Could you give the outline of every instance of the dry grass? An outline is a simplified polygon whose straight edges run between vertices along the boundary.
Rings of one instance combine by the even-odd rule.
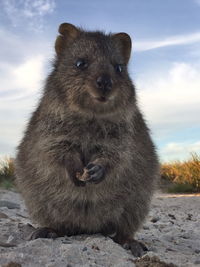
[[[9,189],[13,187],[14,187],[14,160],[12,158],[6,157],[5,158],[0,160],[0,187],[7,188],[5,189]]]
[[[170,163],[165,163],[161,165],[161,175],[162,179],[165,179],[174,183],[173,184],[169,189],[169,192],[173,193],[178,192],[176,193],[181,193],[200,192],[200,157],[196,154],[192,154],[190,159],[184,162],[178,161]]]

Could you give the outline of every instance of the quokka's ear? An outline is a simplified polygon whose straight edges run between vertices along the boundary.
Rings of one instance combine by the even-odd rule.
[[[73,25],[69,23],[62,23],[59,27],[58,31],[60,34],[57,38],[55,44],[55,48],[57,55],[61,54],[65,47],[67,43],[68,42],[76,38],[80,32],[80,30]]]
[[[127,64],[129,60],[130,57],[132,44],[130,36],[126,33],[122,32],[120,33],[114,34],[110,37],[112,38],[114,42],[118,43],[119,48],[125,60],[126,65]]]

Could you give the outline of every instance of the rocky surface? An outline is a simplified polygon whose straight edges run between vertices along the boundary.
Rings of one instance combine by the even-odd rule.
[[[137,239],[145,243],[150,250],[146,255],[139,259],[135,259],[130,252],[125,250],[109,238],[106,238],[100,235],[88,236],[64,237],[53,240],[45,239],[39,239],[31,241],[27,240],[33,229],[25,207],[23,201],[18,193],[4,190],[0,190],[0,265],[5,267],[36,266],[62,267],[79,266],[129,266],[146,267],[150,266],[154,267],[177,266],[200,266],[200,196],[188,195],[178,195],[156,194],[152,203],[151,211],[142,229],[137,234]]]

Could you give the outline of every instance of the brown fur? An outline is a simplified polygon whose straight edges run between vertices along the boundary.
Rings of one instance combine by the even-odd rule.
[[[138,108],[135,95],[135,89],[128,75],[127,65],[131,49],[131,41],[129,36],[124,33],[106,35],[100,32],[87,32],[66,23],[60,26],[59,31],[61,35],[57,38],[55,48],[57,53],[54,68],[47,80],[43,95],[38,107],[32,116],[23,139],[18,149],[18,155],[16,161],[17,182],[31,216],[40,226],[49,227],[65,234],[90,233],[109,233],[116,232],[116,240],[121,243],[128,238],[132,238],[144,220],[147,214],[156,179],[158,175],[158,164],[154,146],[149,135],[148,129]],[[76,177],[76,172],[82,172],[84,167],[90,162],[100,165],[105,171],[105,178],[97,184],[80,182]],[[109,75],[112,80],[112,90],[106,93],[107,102],[103,103],[96,99],[104,94],[96,87],[96,79],[103,74]],[[85,58],[88,63],[88,67],[82,71],[74,65],[78,58]],[[119,62],[122,66],[122,73],[117,73],[115,67]]]

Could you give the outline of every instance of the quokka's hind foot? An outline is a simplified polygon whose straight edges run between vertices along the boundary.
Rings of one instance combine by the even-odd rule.
[[[122,245],[122,247],[128,250],[131,250],[132,254],[136,257],[140,257],[144,255],[148,250],[148,249],[145,244],[132,238],[128,238],[123,236],[124,235],[116,235],[113,239],[113,240],[121,245]]]
[[[43,228],[39,228],[33,231],[30,235],[28,239],[31,240],[37,239],[40,238],[47,238],[54,239],[58,237],[59,236],[56,232],[56,231],[50,228],[44,227]]]
[[[123,244],[123,247],[126,249],[130,249],[132,253],[135,257],[140,257],[144,255],[148,250],[148,249],[145,244],[134,239],[132,239]]]

